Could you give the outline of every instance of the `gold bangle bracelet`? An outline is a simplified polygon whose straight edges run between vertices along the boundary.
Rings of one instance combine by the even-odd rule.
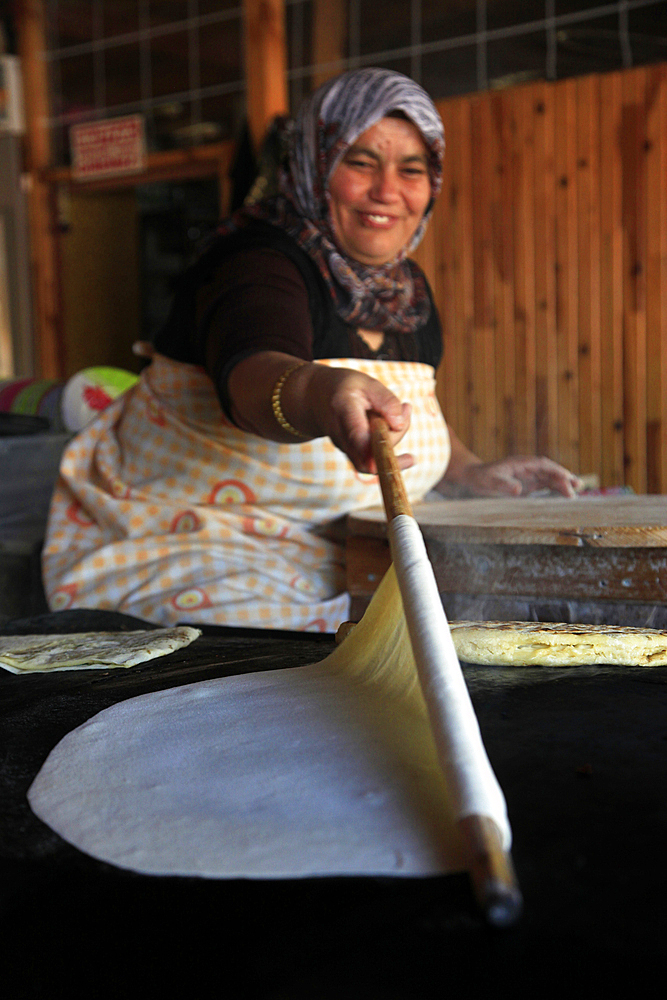
[[[308,363],[304,360],[291,366],[284,371],[275,383],[271,398],[271,402],[273,413],[278,424],[282,428],[293,436],[302,439],[306,439],[310,436],[301,433],[293,427],[283,414],[281,403],[281,393],[284,385],[290,375],[294,372]]]

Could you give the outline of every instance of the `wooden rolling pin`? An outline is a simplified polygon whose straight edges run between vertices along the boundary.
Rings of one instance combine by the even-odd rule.
[[[411,644],[438,749],[445,748],[439,755],[453,798],[457,799],[458,785],[465,786],[466,775],[457,773],[459,756],[466,756],[467,747],[463,747],[463,755],[452,751],[452,740],[461,739],[453,730],[465,732],[472,743],[479,741],[482,757],[482,769],[488,768],[504,807],[504,800],[482,747],[479,731],[439,597],[434,577],[432,583],[441,615],[435,624],[428,626],[431,634],[424,636],[423,622],[416,624],[409,610],[426,597],[426,591],[415,593],[415,584],[400,565],[406,560],[394,558],[394,563],[399,587],[404,605]],[[475,895],[489,923],[499,927],[509,926],[517,920],[522,908],[522,900],[509,853],[504,849],[502,832],[497,823],[488,815],[474,812],[459,816],[458,824],[467,857],[467,864]],[[401,473],[389,437],[388,427],[385,420],[374,415],[371,419],[372,445],[387,517],[389,524],[402,515],[414,520]],[[456,717],[449,732],[443,732],[443,727],[449,727],[448,713],[460,711],[455,705],[445,704],[443,712],[433,705],[434,698],[426,693],[435,686],[442,685],[443,670],[452,680],[457,696],[452,702],[460,701],[463,689],[461,725]],[[437,647],[439,661],[435,672],[429,655],[424,655],[425,644],[431,648]],[[431,578],[433,573],[429,562],[417,550],[414,561],[426,562]],[[475,723],[470,726],[470,715]],[[479,750],[474,748],[479,759]]]

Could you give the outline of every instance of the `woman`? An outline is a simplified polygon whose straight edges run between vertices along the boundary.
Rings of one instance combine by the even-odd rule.
[[[408,78],[386,70],[368,69],[349,73],[323,86],[302,108],[292,128],[278,194],[249,206],[228,222],[185,279],[167,324],[156,340],[156,354],[138,384],[73,441],[65,456],[53,502],[43,560],[46,591],[51,607],[110,607],[163,625],[179,621],[333,631],[348,613],[342,548],[336,539],[335,522],[351,510],[381,502],[370,447],[369,412],[384,415],[397,445],[409,495],[416,501],[442,480],[479,494],[516,494],[546,485],[571,496],[577,478],[546,459],[513,459],[484,465],[450,432],[436,402],[434,377],[442,343],[439,321],[425,277],[407,255],[420,241],[440,186],[444,144],[441,120],[426,93]]]

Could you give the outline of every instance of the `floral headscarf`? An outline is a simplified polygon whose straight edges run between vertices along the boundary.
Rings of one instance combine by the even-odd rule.
[[[279,194],[248,205],[241,212],[241,216],[263,219],[287,231],[317,265],[333,297],[337,313],[346,322],[361,328],[411,334],[429,318],[430,304],[423,276],[406,255],[419,244],[441,185],[444,144],[443,124],[431,99],[422,88],[406,76],[386,69],[368,68],[350,72],[324,84],[302,106],[295,120],[287,126],[287,157],[279,176]],[[359,136],[391,112],[402,111],[418,129],[427,148],[432,199],[409,245],[403,248],[394,260],[379,266],[368,266],[344,254],[337,242],[331,220],[329,182],[343,155]]]

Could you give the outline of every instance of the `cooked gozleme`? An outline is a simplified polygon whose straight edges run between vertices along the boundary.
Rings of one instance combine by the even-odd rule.
[[[456,621],[450,623],[453,640],[460,660],[480,665],[549,666],[618,665],[625,666],[667,665],[667,631],[661,630],[605,625],[529,622],[480,622]]]
[[[187,626],[170,627],[128,632],[91,632],[83,633],[0,636],[0,666],[14,673],[33,672],[42,672],[72,669],[104,669],[110,667],[129,667],[145,661],[165,655],[186,646],[201,634],[201,630]]]

